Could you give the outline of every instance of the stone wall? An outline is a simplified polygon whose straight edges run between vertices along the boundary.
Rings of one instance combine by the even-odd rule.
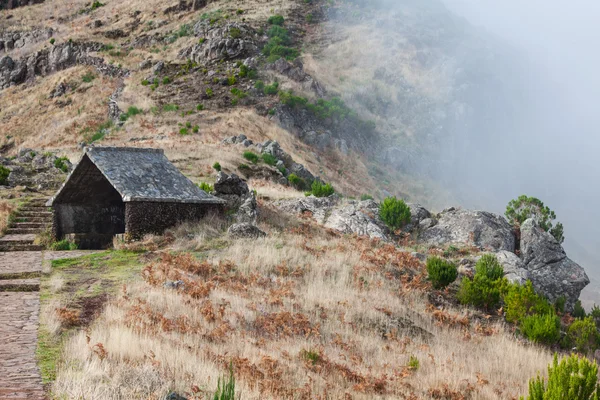
[[[125,209],[125,231],[130,239],[138,239],[142,237],[146,234],[161,234],[167,229],[185,221],[195,221],[199,220],[211,212],[218,213],[223,212],[223,206],[211,204],[183,203],[153,202],[127,202]]]
[[[25,6],[43,3],[46,0],[0,0],[0,10],[7,9],[12,9]]]

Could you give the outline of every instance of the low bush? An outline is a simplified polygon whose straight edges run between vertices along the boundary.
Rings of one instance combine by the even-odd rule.
[[[374,200],[373,196],[368,194],[362,194],[360,199],[362,200],[360,201],[373,200]]]
[[[7,167],[0,165],[0,185],[4,186],[8,185],[8,178],[11,172]]]
[[[426,263],[429,279],[435,289],[443,289],[456,280],[458,274],[458,270],[455,264],[451,262],[438,257],[429,257]]]
[[[582,319],[586,317],[586,312],[582,305],[580,300],[577,300],[574,306],[572,316],[576,318]]]
[[[278,82],[274,82],[270,85],[264,86],[264,94],[267,95],[275,95],[278,93],[279,89],[279,84]]]
[[[235,379],[233,373],[233,368],[230,364],[229,373],[229,377],[219,378],[216,392],[214,393],[213,400],[236,400],[235,391]]]
[[[552,314],[553,308],[547,300],[535,292],[530,280],[524,285],[513,284],[508,286],[507,292],[504,296],[504,303],[505,317],[508,322],[517,323],[523,321],[526,316],[537,314]]]
[[[93,73],[89,72],[85,73],[87,74],[82,75],[82,81],[86,83],[91,83],[96,77]]]
[[[56,41],[54,40],[56,39],[52,38],[50,40],[50,44],[53,45],[54,45]]]
[[[166,112],[172,112],[177,111],[179,110],[179,106],[174,104],[166,104],[161,108]]]
[[[552,314],[539,315],[539,314],[527,316],[522,320],[521,327],[521,333],[527,338],[533,342],[536,343],[549,345],[554,344],[560,339],[560,321],[557,315],[550,313]]]
[[[510,222],[516,225],[520,225],[526,220],[530,218],[534,218],[542,229],[552,234],[559,243],[564,242],[564,226],[559,222],[553,227],[553,222],[556,218],[556,214],[540,200],[538,198],[522,195],[515,199],[510,201],[506,209],[505,215]]]
[[[274,166],[277,164],[278,159],[274,156],[272,154],[266,153],[261,155],[263,160],[267,165]]]
[[[222,168],[219,162],[215,162],[213,165],[213,169],[215,169],[217,171],[221,171],[222,169]]]
[[[65,239],[60,241],[55,242],[50,245],[50,250],[57,251],[68,251],[77,250],[78,245]]]
[[[255,82],[254,87],[255,88],[259,90],[264,92],[265,88],[265,85],[263,81],[260,80]]]
[[[65,173],[67,173],[69,170],[68,164],[69,160],[67,157],[60,157],[55,160],[54,163],[55,168],[59,169],[60,170]]]
[[[419,369],[420,363],[417,357],[413,355],[411,355],[409,359],[408,366],[409,369],[415,371]]]
[[[316,197],[328,197],[334,194],[336,192],[335,191],[332,185],[328,183],[326,184],[318,180],[314,180],[311,186],[311,194],[312,194]]]
[[[402,199],[398,199],[395,197],[387,197],[381,204],[379,210],[379,215],[381,219],[388,227],[394,231],[399,229],[406,225],[411,220],[411,213],[410,209]]]
[[[305,190],[307,185],[306,186],[306,182],[295,174],[291,173],[292,174],[289,174],[287,178],[289,182],[292,186],[298,190]]]
[[[574,321],[568,328],[566,339],[568,347],[576,347],[577,350],[585,354],[589,354],[598,348],[600,338],[598,332],[595,321],[592,317],[585,317],[587,318]]]
[[[171,79],[169,77],[165,77],[164,79],[163,77],[162,83],[163,85],[167,85],[171,83]]]
[[[213,97],[214,94],[212,89],[211,88],[207,88],[205,92],[207,97],[209,98]]]
[[[247,160],[255,164],[259,161],[259,156],[255,153],[250,151],[246,151],[243,153],[243,157]]]
[[[199,184],[199,188],[204,191],[208,193],[210,193],[214,191],[214,187],[211,185],[205,182],[203,182]]]
[[[275,15],[268,18],[268,24],[273,25],[281,26],[284,24],[285,20],[283,16],[279,15]]]
[[[189,130],[186,128],[182,128],[179,130],[179,134],[183,136],[189,135]]]
[[[520,400],[551,400],[555,399],[574,400],[598,400],[600,397],[600,388],[598,384],[598,367],[596,363],[582,357],[581,358],[574,354],[568,357],[563,358],[559,364],[557,354],[555,354],[552,365],[548,367],[548,379],[546,383],[540,376],[529,381],[529,393],[527,397],[521,397]]]
[[[196,110],[198,111],[202,111],[204,110],[204,106],[203,104],[199,104],[196,106]]]
[[[490,310],[499,306],[502,294],[508,282],[503,277],[503,269],[494,255],[490,254],[486,254],[480,258],[475,267],[475,273],[473,279],[465,278],[462,281],[457,296],[458,300],[462,303]]]

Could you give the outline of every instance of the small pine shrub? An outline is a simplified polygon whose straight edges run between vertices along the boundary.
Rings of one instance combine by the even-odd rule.
[[[278,82],[274,82],[270,85],[264,86],[264,94],[267,95],[275,95],[278,93],[279,89],[279,84]]]
[[[411,213],[410,209],[402,199],[398,199],[395,197],[388,197],[380,204],[379,215],[382,221],[391,229],[395,231],[401,228],[409,222],[411,218]]]
[[[82,76],[82,81],[86,83],[91,83],[96,77],[93,73],[89,72],[88,72]]]
[[[427,259],[427,268],[429,279],[435,289],[443,289],[456,280],[458,274],[458,270],[455,264],[446,260],[436,257],[431,257]]]
[[[268,18],[268,24],[273,25],[281,26],[284,24],[285,20],[283,16],[279,15],[275,15]]]
[[[198,112],[199,111],[203,111],[204,109],[204,105],[202,104],[198,104],[196,108]]]
[[[480,258],[475,267],[475,273],[473,279],[465,278],[462,281],[457,296],[458,300],[463,304],[471,305],[489,310],[499,306],[502,294],[508,282],[503,277],[503,269],[494,255],[490,254],[486,254]]]
[[[328,183],[326,184],[318,180],[314,180],[311,186],[311,194],[312,194],[316,197],[328,197],[334,194],[336,192],[335,191],[332,185]]]
[[[373,200],[374,200],[373,196],[368,194],[362,194],[360,199],[362,200],[360,201]]]
[[[586,313],[584,308],[583,308],[580,300],[577,300],[574,306],[572,316],[579,319],[582,319],[586,317]]]
[[[213,169],[215,169],[217,171],[221,171],[222,169],[222,168],[219,162],[215,162],[213,165]]]
[[[277,164],[278,159],[274,156],[272,154],[266,153],[262,155],[262,158],[263,160],[267,165],[274,166]]]
[[[255,164],[258,162],[259,158],[257,154],[253,152],[249,151],[245,151],[243,154],[243,157],[247,160]]]
[[[66,173],[70,170],[69,169],[67,162],[70,160],[66,157],[59,157],[61,158],[57,158],[54,162],[54,166],[58,169],[65,173]]]
[[[4,186],[8,185],[8,178],[11,172],[7,167],[0,165],[0,185]]]
[[[307,186],[305,180],[301,178],[296,175],[297,174],[292,173],[287,177],[289,182],[292,186],[298,190],[305,190]]]
[[[163,77],[162,83],[163,85],[167,85],[171,83],[171,79],[169,77],[165,77],[164,79]]]
[[[208,193],[210,193],[214,191],[214,187],[211,185],[205,182],[203,182],[199,184],[199,188],[204,191]]]
[[[99,1],[94,1],[91,6],[91,9],[92,11],[97,9],[105,5]]]
[[[50,39],[50,44],[53,45],[55,44],[55,39],[53,38]]]
[[[561,296],[557,298],[555,302],[555,311],[558,313],[564,313],[565,309],[566,302],[566,298],[565,296]]]
[[[247,164],[243,163],[238,166],[238,169],[243,171],[244,170],[249,170],[250,168]]]
[[[208,98],[212,98],[214,94],[212,89],[211,88],[207,88],[205,92]]]
[[[530,340],[535,343],[550,345],[556,343],[560,338],[560,319],[554,314],[548,314],[542,315],[536,314],[524,318],[521,324],[521,333]]]
[[[510,201],[506,209],[505,215],[510,222],[516,225],[520,225],[526,220],[530,218],[534,218],[542,229],[552,234],[559,243],[563,243],[564,239],[564,226],[559,222],[553,227],[553,222],[556,218],[556,214],[540,200],[538,198],[522,195],[515,199]]]
[[[552,365],[548,367],[548,379],[546,383],[540,376],[529,381],[529,393],[527,397],[521,397],[520,400],[550,400],[554,399],[575,400],[598,400],[600,397],[600,388],[598,384],[598,367],[595,361],[593,362],[581,356],[581,358],[574,354],[568,357],[563,358],[559,364],[557,354],[555,353]]]
[[[306,350],[303,349],[301,352],[301,357],[315,365],[318,363],[321,358],[320,354],[318,351]]]
[[[522,286],[517,284],[509,285],[506,293],[504,297],[504,306],[506,321],[514,323],[518,323],[524,320],[525,317],[535,314],[545,315],[553,313],[553,308],[547,300],[535,292],[531,280]]]
[[[172,112],[177,111],[179,110],[179,106],[174,104],[165,104],[162,109],[166,112]]]
[[[179,132],[180,135],[184,136],[189,135],[189,130],[186,128],[181,128]]]
[[[264,91],[265,87],[265,85],[263,81],[259,80],[260,81],[256,81],[254,87],[259,90],[262,91]]]
[[[575,346],[577,350],[585,354],[592,352],[598,348],[599,340],[600,339],[594,319],[590,316],[583,319],[576,320],[568,327],[566,339],[569,347]]]
[[[198,125],[194,125],[192,129],[193,133],[198,133],[199,131],[199,127]]]

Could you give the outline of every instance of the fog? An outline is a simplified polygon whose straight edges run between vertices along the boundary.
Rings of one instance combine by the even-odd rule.
[[[502,175],[502,165],[484,165],[481,175],[503,182],[496,186],[497,190],[492,192],[491,207],[498,208],[500,203],[524,193],[538,197],[554,210],[565,226],[565,246],[571,256],[582,263],[591,276],[599,277],[600,266],[595,264],[600,257],[596,249],[600,247],[600,209],[597,205],[600,192],[600,165],[597,160],[600,148],[598,98],[600,94],[600,51],[600,3],[593,0],[553,0],[549,1],[535,0],[522,1],[516,0],[444,0],[447,6],[457,14],[515,48],[530,70],[512,78],[519,80],[526,97],[513,125],[517,132],[506,132],[506,137],[518,137],[517,144],[506,143],[507,147],[516,146],[516,168],[509,168],[510,175]],[[501,159],[505,147],[480,150],[494,152],[494,160]]]

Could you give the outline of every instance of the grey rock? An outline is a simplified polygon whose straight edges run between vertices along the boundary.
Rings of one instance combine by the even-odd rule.
[[[153,70],[152,68],[154,74],[156,75],[161,73],[165,66],[165,64],[163,61],[159,61],[154,65]]]
[[[438,221],[432,218],[426,218],[419,222],[418,229],[422,231],[423,231],[434,226],[437,222]]]
[[[416,258],[421,261],[423,262],[426,261],[427,257],[427,255],[422,253],[416,252],[412,252],[411,255],[412,257]]]
[[[257,146],[257,149],[263,154],[268,154],[273,156],[277,159],[282,161],[285,166],[289,167],[292,165],[293,161],[292,157],[282,149],[277,141],[268,140],[263,143]]]
[[[292,214],[302,214],[306,212],[310,212],[315,220],[320,224],[324,224],[333,207],[339,203],[339,197],[335,196],[320,198],[309,196],[309,197],[281,200],[274,203],[276,207],[285,212]]]
[[[68,91],[69,87],[66,82],[62,82],[57,85],[57,86],[52,92],[49,97],[50,98],[54,98],[62,96]]]
[[[165,396],[162,400],[188,400],[187,398],[175,392],[171,392]]]
[[[251,193],[243,202],[240,206],[236,214],[236,219],[238,223],[244,223],[255,224],[258,216],[256,197]]]
[[[238,239],[257,239],[266,236],[266,233],[261,230],[256,226],[249,223],[238,223],[231,226],[228,230],[228,234],[231,238]]]
[[[221,171],[219,171],[214,187],[216,194],[233,195],[246,197],[250,194],[247,184],[240,177],[235,174],[228,175]]]
[[[152,60],[148,59],[143,61],[139,64],[139,69],[142,70],[148,69],[152,67]]]
[[[521,259],[514,253],[507,251],[503,250],[496,253],[495,254],[498,260],[503,267],[505,276],[511,283],[525,284],[529,277],[529,273],[525,267],[525,265]]]
[[[283,161],[281,160],[277,160],[277,162],[275,166],[276,168],[280,169],[285,167],[285,165]]]
[[[303,179],[308,185],[311,185],[314,180],[316,179],[314,175],[307,169],[302,164],[296,163],[292,163],[289,167],[288,169],[290,174],[292,173]]]
[[[451,209],[447,209],[440,214],[438,221],[436,225],[420,233],[419,240],[430,245],[445,246],[450,244],[465,245],[472,245],[477,246],[484,250],[495,251],[506,250],[512,252],[515,250],[515,238],[512,227],[502,216],[488,212]]]
[[[255,55],[258,50],[258,40],[257,35],[253,28],[246,24],[235,22],[228,23],[224,25],[212,24],[209,21],[203,20],[194,25],[194,32],[196,36],[204,38],[204,42],[182,51],[179,56],[185,55],[196,62],[245,58]],[[233,38],[230,32],[235,30],[237,36]]]
[[[243,134],[241,134],[237,136],[238,141],[241,142],[245,141],[247,138],[247,136]]]
[[[411,213],[411,218],[410,222],[404,229],[405,231],[410,232],[418,228],[422,230],[429,228],[435,225],[434,220],[430,218],[431,214],[429,211],[419,204],[413,204],[409,203],[408,205],[410,209]],[[425,220],[430,220],[422,225],[421,227],[421,222]]]
[[[241,144],[245,147],[249,147],[254,143],[250,140],[247,139],[241,142]]]
[[[541,229],[533,219],[528,219],[521,226],[521,258],[529,274],[529,278],[537,291],[545,296],[552,302],[562,296],[566,297],[566,309],[571,311],[581,292],[590,281],[583,268],[569,258],[562,247],[551,234]]]
[[[162,286],[168,289],[177,289],[182,288],[186,285],[185,284],[183,281],[180,280],[176,281],[166,281]]]

